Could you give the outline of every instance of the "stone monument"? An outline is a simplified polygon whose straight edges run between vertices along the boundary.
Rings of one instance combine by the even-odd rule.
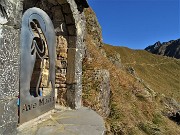
[[[19,124],[20,124],[33,118],[54,107],[54,88],[57,93],[57,103],[63,105],[68,106],[74,109],[77,109],[81,107],[81,99],[82,87],[81,83],[82,71],[82,60],[84,55],[85,43],[84,45],[85,25],[85,20],[83,10],[84,8],[88,7],[86,0],[1,0],[0,3],[0,109],[0,134],[6,135],[11,134],[16,134],[17,125],[18,125],[19,114],[23,112],[26,113],[33,110],[40,109],[40,113],[36,113],[36,115],[27,119],[22,120]],[[33,17],[30,22],[29,29],[30,33],[23,35],[23,16],[27,13],[29,9],[40,9],[48,15],[53,24],[45,24],[48,19],[34,16]],[[47,40],[48,36],[45,31],[47,25],[52,31],[51,26],[54,26],[54,30],[50,35],[53,39],[53,32],[55,33],[55,47],[56,53],[53,53],[53,45]],[[31,40],[31,44],[27,42],[29,49],[24,50],[23,44],[26,44],[26,40]],[[23,52],[25,52],[29,50],[27,58],[25,58]],[[51,104],[49,108],[44,104],[46,103]],[[26,78],[28,72],[31,77]],[[20,106],[18,110],[19,103],[18,102],[20,97]],[[27,80],[29,85],[25,84]],[[51,59],[55,59],[53,63]],[[24,95],[20,93],[24,91]],[[33,98],[35,102],[31,102]],[[43,105],[46,109],[42,109]],[[55,77],[53,74],[55,71]],[[42,107],[39,107],[40,104]],[[28,70],[30,71],[23,71]]]

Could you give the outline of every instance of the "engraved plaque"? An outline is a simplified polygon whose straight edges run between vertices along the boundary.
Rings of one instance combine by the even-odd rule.
[[[20,98],[19,107],[19,123],[21,124],[39,116],[44,113],[54,108],[55,104],[55,57],[56,53],[55,48],[56,44],[54,28],[51,20],[47,14],[43,10],[34,7],[27,10],[24,14],[22,19],[21,38],[21,49],[20,84],[20,95],[19,100]]]

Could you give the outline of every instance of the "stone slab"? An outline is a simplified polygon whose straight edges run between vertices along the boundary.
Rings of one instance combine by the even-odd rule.
[[[27,127],[18,132],[18,135],[30,135],[28,134],[35,135],[52,135],[50,134],[57,135],[103,135],[105,131],[105,127],[104,122],[102,117],[92,110],[88,108],[83,107],[77,110],[68,110],[64,111],[57,109],[56,109],[55,113],[51,114],[50,116],[46,116],[46,120],[44,122],[42,117],[41,120],[42,122],[37,124],[33,124],[29,123],[29,127],[28,125],[25,126]]]

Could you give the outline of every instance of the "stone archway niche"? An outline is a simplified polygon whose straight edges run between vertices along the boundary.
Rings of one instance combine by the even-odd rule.
[[[85,45],[84,44],[84,36],[85,26],[83,10],[84,7],[87,7],[87,2],[82,0],[34,0],[28,1],[30,0],[23,0],[23,12],[32,7],[37,7],[45,11],[51,19],[53,23],[55,31],[56,37],[56,66],[55,73],[56,71],[55,80],[55,89],[57,93],[57,98],[56,102],[61,105],[66,106],[73,108],[77,108],[81,107],[81,100],[82,88],[81,84],[82,68],[82,60],[83,58]],[[44,69],[44,75],[41,84],[42,86],[46,83],[48,75]],[[34,80],[36,77],[34,75]]]

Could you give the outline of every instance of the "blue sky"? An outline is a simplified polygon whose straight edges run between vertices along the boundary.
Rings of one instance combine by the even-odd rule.
[[[180,38],[180,0],[88,0],[89,4],[95,12],[97,16],[99,22],[102,28],[103,37],[103,41],[106,43],[118,46],[126,46],[133,49],[143,49],[149,45],[153,44],[158,41],[164,42],[167,41]]]

